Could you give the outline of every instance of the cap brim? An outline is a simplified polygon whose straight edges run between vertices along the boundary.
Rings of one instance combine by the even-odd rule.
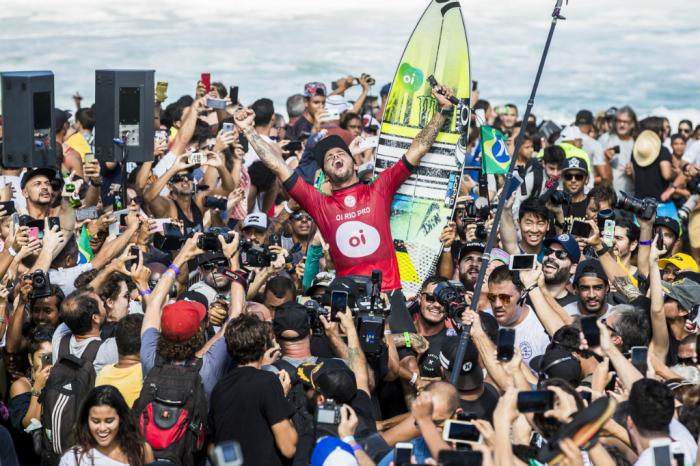
[[[483,374],[482,369],[478,367],[467,374],[460,374],[457,380],[456,389],[463,391],[468,391],[473,390],[479,387],[483,382]],[[447,379],[451,379],[452,375],[452,370],[445,370],[445,374]]]

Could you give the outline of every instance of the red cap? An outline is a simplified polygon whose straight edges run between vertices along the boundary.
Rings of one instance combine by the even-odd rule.
[[[166,339],[172,342],[179,343],[185,342],[197,334],[201,322],[204,318],[207,312],[205,306],[198,302],[192,301],[178,301],[163,307],[161,319],[161,335]]]

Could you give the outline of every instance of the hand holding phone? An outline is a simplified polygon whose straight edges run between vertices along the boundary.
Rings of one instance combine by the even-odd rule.
[[[344,313],[346,310],[348,302],[348,293],[344,291],[340,291],[334,290],[331,295],[331,303],[330,320],[333,322],[340,322],[340,319],[337,317],[338,313]]]
[[[500,361],[509,361],[514,357],[514,352],[515,334],[516,330],[514,329],[501,328],[499,331],[497,343],[497,359]]]
[[[535,269],[537,261],[536,258],[537,256],[533,254],[515,254],[510,256],[510,262],[509,266],[510,270],[531,270]]]
[[[539,390],[535,391],[522,391],[517,394],[517,410],[522,413],[535,412],[544,412],[553,408],[554,402],[554,392],[547,390]]]
[[[211,90],[211,74],[209,73],[201,73],[200,80],[205,89],[205,92],[208,94]]]
[[[393,462],[395,466],[411,465],[411,458],[413,450],[413,443],[408,443],[400,442],[396,444],[394,449]]]
[[[648,348],[644,346],[635,346],[631,348],[631,361],[634,367],[641,372],[642,375],[645,379],[647,376],[648,367],[647,360],[648,352]]]
[[[589,348],[594,348],[600,346],[600,330],[597,324],[597,316],[589,316],[581,318],[581,325],[582,331],[587,342]]]

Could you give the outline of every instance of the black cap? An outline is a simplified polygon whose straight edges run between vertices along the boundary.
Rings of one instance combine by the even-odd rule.
[[[458,262],[467,254],[471,252],[479,252],[483,253],[485,249],[485,244],[481,242],[468,242],[461,247],[459,251],[458,258]]]
[[[335,148],[339,148],[345,151],[351,157],[351,152],[348,146],[340,136],[336,135],[330,135],[317,143],[312,149],[314,156],[319,168],[323,169],[323,162],[325,154],[330,150]]]
[[[66,122],[70,119],[72,115],[69,111],[56,108],[54,108],[53,114],[54,126],[56,132],[60,132]]]
[[[654,223],[654,226],[663,226],[669,229],[675,234],[676,238],[680,238],[681,228],[680,223],[676,220],[670,217],[657,217]]]
[[[356,306],[356,298],[362,295],[359,286],[352,278],[346,277],[335,277],[328,286],[324,295],[324,304],[330,304],[331,296],[333,291],[343,291],[348,293],[348,306],[352,308]]]
[[[568,351],[560,347],[555,347],[547,350],[543,355],[536,356],[530,360],[530,367],[544,378],[557,378],[562,379],[570,383],[574,386],[578,386],[581,381],[581,368],[577,359]]]
[[[309,319],[306,307],[292,300],[277,307],[273,322],[273,328],[275,336],[278,340],[293,341],[298,341],[308,336],[310,329]],[[286,331],[293,331],[297,333],[298,337],[283,337],[282,333]]]
[[[464,391],[473,390],[479,387],[483,382],[483,372],[478,362],[478,352],[474,344],[469,344],[466,349],[460,373],[457,381],[456,388]],[[451,336],[445,338],[442,343],[439,357],[440,363],[443,368],[448,379],[451,377],[454,362],[459,344],[459,336]]]
[[[211,262],[222,262],[227,266],[229,262],[225,255],[220,251],[208,251],[203,254],[197,256],[196,259],[197,266],[201,266],[201,265],[210,263]]]
[[[197,302],[201,304],[206,308],[210,306],[207,297],[203,294],[199,292],[195,291],[187,291],[180,294],[177,298],[178,301],[184,301]]]
[[[21,180],[20,185],[21,189],[24,189],[26,185],[29,181],[33,177],[42,175],[47,177],[51,182],[56,176],[56,170],[46,167],[42,167],[40,168],[36,168],[26,171]]]
[[[355,376],[351,369],[341,359],[326,359],[316,363],[304,363],[298,366],[296,375],[301,382],[319,392],[327,398],[330,398],[341,403],[348,403],[353,399],[357,392],[357,386]]]
[[[439,355],[428,351],[423,357],[419,367],[421,377],[426,377],[435,378],[441,376],[440,367],[441,366],[440,362]]]
[[[578,264],[576,270],[574,277],[573,283],[576,285],[580,279],[580,278],[588,276],[602,279],[607,284],[608,278],[599,260],[592,258],[583,261]]]
[[[583,124],[592,125],[594,122],[594,118],[593,113],[588,110],[580,110],[576,115],[575,121],[575,125],[585,125]]]

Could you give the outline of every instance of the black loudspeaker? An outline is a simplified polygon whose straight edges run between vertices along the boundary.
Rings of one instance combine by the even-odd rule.
[[[126,154],[126,160],[132,162],[153,161],[154,139],[154,70],[96,70],[95,89],[95,156],[102,161],[121,162]],[[121,140],[124,144],[116,143],[115,139]]]
[[[56,141],[53,115],[54,105],[54,74],[49,71],[27,71],[1,73],[3,129],[3,143],[2,160],[5,167],[17,168],[22,167],[57,167],[55,142]]]

